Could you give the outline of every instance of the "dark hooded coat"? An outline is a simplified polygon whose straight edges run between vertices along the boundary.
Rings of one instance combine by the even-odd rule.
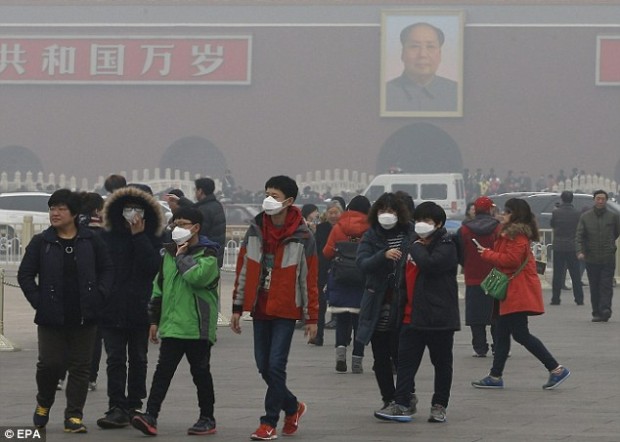
[[[162,208],[154,197],[136,188],[127,187],[116,191],[106,199],[103,212],[105,231],[101,236],[107,245],[115,270],[113,287],[102,312],[101,325],[107,327],[129,328],[149,325],[147,308],[152,292],[152,283],[160,267],[161,259],[161,235],[165,225],[165,221]],[[134,203],[144,208],[145,228],[144,232],[133,235],[122,214],[124,206],[129,203]]]

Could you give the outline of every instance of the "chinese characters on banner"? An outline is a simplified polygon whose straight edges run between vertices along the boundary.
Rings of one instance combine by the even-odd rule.
[[[245,85],[251,83],[251,36],[163,37],[53,37],[49,36],[9,37],[0,36],[0,83],[27,84],[174,84],[190,85],[209,84]]]
[[[597,36],[597,54],[596,77],[596,85],[609,85],[616,86],[620,85],[620,36]]]

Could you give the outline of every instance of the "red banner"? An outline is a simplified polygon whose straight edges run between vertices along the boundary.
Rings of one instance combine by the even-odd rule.
[[[620,36],[597,36],[597,61],[596,84],[599,85],[620,85]]]
[[[0,83],[21,84],[172,84],[187,85],[210,84],[245,85],[251,83],[251,36],[206,36],[202,37],[188,36],[160,37],[98,37],[94,36],[66,37],[6,37],[0,36]]]

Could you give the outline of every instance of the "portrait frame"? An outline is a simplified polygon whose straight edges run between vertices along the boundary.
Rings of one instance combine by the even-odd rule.
[[[464,10],[397,9],[399,10],[382,10],[381,30],[380,117],[463,117],[463,52],[464,30]],[[413,96],[401,81],[391,81],[404,76],[404,64],[401,56],[403,52],[400,37],[401,31],[408,26],[417,23],[427,23],[441,30],[446,38],[441,48],[441,60],[436,71],[436,82],[430,87],[441,93],[434,95],[432,91],[427,95],[438,102],[427,104],[416,104]],[[403,97],[398,97],[402,90]]]

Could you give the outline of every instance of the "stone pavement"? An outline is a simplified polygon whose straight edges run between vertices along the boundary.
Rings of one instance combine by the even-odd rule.
[[[301,421],[299,433],[289,439],[300,441],[396,441],[400,440],[456,442],[490,441],[505,442],[527,441],[620,442],[620,416],[617,411],[620,400],[620,317],[614,316],[609,323],[591,323],[589,306],[579,307],[572,302],[572,293],[563,291],[562,306],[548,306],[546,315],[530,318],[531,331],[541,339],[560,362],[571,369],[573,375],[557,390],[545,391],[540,388],[547,379],[547,372],[537,360],[517,344],[513,345],[512,354],[506,365],[504,390],[476,390],[469,383],[487,374],[492,359],[472,358],[469,328],[456,333],[454,353],[454,378],[447,424],[432,424],[427,422],[432,391],[432,367],[426,355],[417,377],[418,413],[410,424],[377,421],[372,414],[381,402],[372,371],[372,354],[368,346],[363,375],[337,374],[334,370],[334,331],[326,331],[326,346],[316,347],[306,344],[301,330],[296,332],[288,366],[288,383],[292,391],[308,404],[308,411]],[[237,337],[226,327],[219,327],[218,341],[212,354],[212,369],[216,392],[217,435],[205,437],[219,441],[247,441],[251,432],[257,427],[262,408],[265,386],[255,368],[252,350],[252,322],[242,322],[243,334]],[[5,336],[22,349],[17,352],[0,352],[0,425],[30,425],[35,403],[36,328],[32,322],[33,312],[18,289],[7,287],[5,291]],[[64,434],[62,425],[63,393],[59,392],[47,430],[47,440],[133,441],[146,437],[134,429],[100,430],[95,423],[107,408],[105,389],[105,365],[103,361],[98,390],[89,394],[85,410],[85,421],[90,433],[83,435]],[[186,429],[197,419],[197,402],[187,363],[183,360],[173,381],[159,420],[159,441],[177,441],[186,438]],[[224,274],[223,279],[223,311],[228,312],[233,274]],[[149,385],[158,354],[158,346],[150,345]],[[545,299],[547,305],[551,294],[546,288]],[[9,271],[7,281],[15,281]]]

